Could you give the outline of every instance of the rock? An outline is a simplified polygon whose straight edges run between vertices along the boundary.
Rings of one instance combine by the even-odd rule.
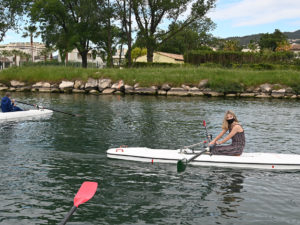
[[[71,89],[73,89],[74,85],[74,82],[70,81],[63,81],[59,84],[59,88],[62,90]]]
[[[109,88],[111,87],[111,83],[112,83],[111,79],[99,79],[98,82],[98,87],[99,91],[103,91],[104,89]]]
[[[224,96],[224,93],[220,92],[210,91],[205,91],[204,94],[206,96],[213,97],[217,97]]]
[[[192,96],[202,96],[205,94],[203,92],[198,89],[200,88],[194,87],[193,87],[189,89],[189,94]]]
[[[47,82],[38,82],[34,84],[33,83],[32,88],[50,88],[51,86],[51,84]]]
[[[254,92],[255,88],[256,87],[251,87],[253,86],[246,88],[245,93],[250,93]]]
[[[196,91],[191,91],[190,89],[189,94],[192,96],[204,96],[204,93],[201,91],[200,90]]]
[[[84,85],[85,86],[83,82],[80,80],[76,80],[74,83],[74,89],[84,89]]]
[[[293,89],[290,87],[288,87],[284,90],[286,90],[286,93],[294,93]]]
[[[98,81],[97,79],[89,78],[86,84],[85,85],[85,90],[89,91],[90,90],[97,90],[98,88]]]
[[[263,84],[259,86],[261,92],[265,93],[269,93],[273,91],[272,90],[273,85],[266,83],[264,84]]]
[[[247,93],[242,93],[241,92],[240,97],[255,97],[256,94],[254,93],[249,93],[245,92]]]
[[[101,93],[97,90],[93,89],[89,91],[89,94],[92,94],[97,95]]]
[[[256,88],[252,91],[255,93],[259,93],[260,95],[261,91],[261,88],[259,87]]]
[[[48,88],[42,88],[44,87],[38,89],[39,92],[45,92],[47,93],[51,92],[51,88],[50,87]]]
[[[125,88],[125,84],[123,80],[120,80],[118,83],[117,88],[115,88],[119,91],[124,92]]]
[[[257,98],[269,98],[272,96],[266,93],[260,93],[254,96]]]
[[[150,87],[151,88],[145,87],[137,87],[139,88],[135,88],[134,92],[137,94],[144,95],[153,95],[157,94],[157,90]]]
[[[185,90],[188,91],[190,90],[190,86],[184,85],[184,84],[180,86]]]
[[[116,89],[118,88],[118,83],[113,83],[111,87],[111,88]]]
[[[225,97],[236,97],[240,95],[237,94],[226,94]]]
[[[167,91],[163,90],[158,90],[157,93],[159,95],[167,95]]]
[[[161,88],[161,90],[168,91],[172,88],[171,87],[169,84],[163,84]]]
[[[189,96],[190,94],[188,91],[183,89],[184,88],[174,87],[176,88],[171,88],[167,93],[168,96]]]
[[[103,90],[102,93],[103,94],[111,94],[115,92],[117,90],[112,88],[111,88],[107,88]]]
[[[72,92],[75,93],[85,93],[85,90],[81,89],[73,89]]]
[[[59,93],[60,91],[60,89],[58,88],[51,88],[51,93]]]
[[[281,89],[277,90],[273,90],[271,96],[274,98],[283,98],[285,96],[286,90],[284,89]]]
[[[55,83],[56,84],[51,84],[51,88],[59,88],[59,84]]]
[[[204,89],[207,85],[209,80],[208,79],[204,79],[200,81],[198,85],[199,90],[200,89]]]
[[[15,89],[16,92],[26,92],[31,90],[31,87],[27,86],[25,87],[20,87]]]
[[[188,90],[190,91],[199,91],[199,88],[195,87],[193,87]]]
[[[133,94],[134,92],[134,88],[133,87],[129,85],[125,85],[125,93],[128,94]]]
[[[23,82],[18,81],[14,80],[10,81],[10,83],[11,87],[18,88],[16,87],[21,87],[25,86],[25,83]]]
[[[4,91],[8,90],[8,87],[3,84],[0,83],[0,91]]]

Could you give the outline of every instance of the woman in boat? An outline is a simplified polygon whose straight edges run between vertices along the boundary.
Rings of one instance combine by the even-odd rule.
[[[11,100],[10,98],[11,96],[9,92],[6,92],[5,96],[1,99],[1,108],[2,112],[10,112],[19,111],[23,111],[22,109],[16,106],[14,99]]]
[[[210,149],[210,153],[213,155],[223,155],[238,156],[242,154],[245,144],[245,137],[244,130],[241,125],[240,125],[236,116],[232,111],[227,111],[224,117],[221,133],[214,139],[209,143]],[[217,146],[226,142],[231,139],[232,139],[232,143],[231,145],[227,145]],[[218,141],[228,130],[229,134],[222,140]]]

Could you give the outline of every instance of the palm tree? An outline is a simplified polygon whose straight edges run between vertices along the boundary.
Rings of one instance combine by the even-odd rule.
[[[40,34],[40,32],[37,32],[37,27],[34,25],[30,25],[27,27],[25,27],[26,32],[24,33],[23,33],[22,37],[25,38],[30,37],[31,48],[32,62],[34,62],[33,49],[33,38],[35,38],[39,36]]]

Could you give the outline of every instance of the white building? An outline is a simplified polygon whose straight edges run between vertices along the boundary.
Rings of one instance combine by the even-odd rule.
[[[15,42],[17,43],[12,43],[1,45],[0,46],[0,60],[2,63],[5,62],[5,64],[9,64],[11,66],[13,63],[18,66],[20,65],[20,62],[29,60],[30,61],[36,62],[43,61],[45,57],[41,55],[41,52],[46,48],[44,44],[42,43],[34,42],[32,46],[30,42]],[[14,56],[5,56],[1,55],[2,50],[3,51],[8,51],[10,52],[14,50],[21,51],[29,55],[28,59],[24,58],[22,58],[18,55]]]
[[[124,48],[123,47],[122,52],[121,51],[121,49],[117,49],[116,53],[114,53],[116,54],[112,56],[113,60],[113,64],[116,66],[119,66],[124,64],[126,60],[125,55],[126,57],[127,50],[128,49]],[[120,53],[121,52],[121,56]]]
[[[71,62],[82,63],[82,58],[77,49],[73,49],[72,51],[68,53],[66,58],[67,62]],[[103,61],[101,57],[97,56],[96,57],[95,59],[93,58],[92,51],[89,51],[87,55],[87,59],[88,63],[91,63],[95,64],[96,67],[103,67]],[[60,54],[58,54],[58,61],[61,62],[62,62],[62,60]]]

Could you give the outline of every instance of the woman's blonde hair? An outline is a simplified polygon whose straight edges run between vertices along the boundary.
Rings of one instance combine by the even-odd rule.
[[[223,121],[222,128],[223,129],[229,130],[227,129],[229,129],[229,125],[227,121],[227,115],[229,114],[233,116],[234,122],[238,122],[237,123],[239,122],[236,116],[232,111],[228,110],[225,114]]]

